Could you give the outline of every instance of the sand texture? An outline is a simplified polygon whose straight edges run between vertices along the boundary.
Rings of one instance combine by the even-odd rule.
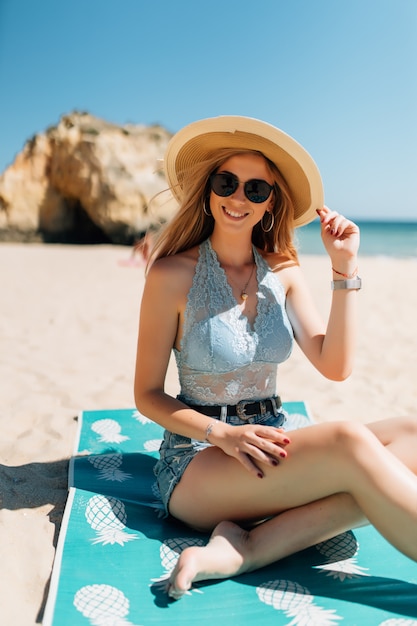
[[[0,401],[1,436],[0,443],[0,552],[2,560],[0,594],[0,623],[12,626],[32,626],[41,620],[60,522],[66,498],[68,462],[73,450],[77,427],[76,418],[80,410],[133,407],[132,385],[139,306],[144,280],[144,268],[128,264],[129,248],[105,246],[90,247],[0,244]],[[351,419],[367,422],[388,416],[412,414],[417,403],[417,337],[416,322],[417,300],[417,260],[376,257],[364,257],[359,264],[364,287],[360,295],[360,333],[355,370],[350,379],[342,383],[329,382],[317,373],[296,347],[290,361],[282,366],[279,375],[279,389],[283,400],[305,400],[316,420]],[[330,300],[330,264],[325,256],[304,256],[301,261],[318,307],[326,315]],[[177,392],[176,373],[171,363],[167,388],[172,394]]]

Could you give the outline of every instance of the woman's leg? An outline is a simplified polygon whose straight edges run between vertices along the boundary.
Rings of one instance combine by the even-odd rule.
[[[203,548],[188,548],[182,553],[175,569],[171,576],[169,594],[179,598],[194,581],[210,578],[224,578],[260,567],[334,536],[342,532],[366,523],[366,519],[354,498],[346,492],[334,494],[288,510],[257,526],[250,531],[246,531],[231,522],[221,522],[215,529],[207,546]],[[417,459],[415,453],[417,441],[417,420],[399,419],[384,421],[369,425],[369,429],[381,443],[414,473],[417,473]],[[417,515],[417,506],[408,513],[416,527]],[[406,479],[404,483],[408,484],[409,472],[405,471]],[[330,457],[326,468],[329,470],[332,462]],[[392,463],[388,453],[388,467]],[[312,476],[309,472],[309,483]],[[382,466],[379,471],[385,471]],[[294,440],[293,432],[290,437]],[[377,502],[378,508],[382,504]]]
[[[192,583],[203,580],[227,578],[258,569],[348,530],[368,523],[349,494],[336,494],[324,499],[296,508],[289,510],[255,526],[252,530],[246,530],[233,522],[223,521],[216,526],[206,546],[186,548],[181,554],[169,579],[168,592],[171,597],[178,599],[191,587]]]

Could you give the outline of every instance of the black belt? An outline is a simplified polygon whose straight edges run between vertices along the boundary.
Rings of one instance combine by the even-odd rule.
[[[281,407],[281,401],[279,397],[276,397],[254,402],[243,400],[235,405],[226,405],[226,416],[232,416],[237,415],[242,420],[246,420],[257,415],[262,415],[267,412],[271,412],[275,414],[277,410]],[[215,417],[220,417],[224,405],[194,405],[188,404],[189,407],[208,416]]]

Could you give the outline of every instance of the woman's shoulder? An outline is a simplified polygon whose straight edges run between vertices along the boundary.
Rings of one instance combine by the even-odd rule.
[[[194,246],[194,247],[178,253],[162,257],[156,260],[151,266],[150,271],[167,272],[187,271],[191,267],[195,266],[198,259],[199,246]]]
[[[284,288],[287,294],[289,290],[293,285],[295,280],[297,281],[301,271],[298,261],[291,258],[287,255],[276,252],[271,253],[259,251],[261,255],[273,273],[276,274]]]
[[[153,262],[148,272],[147,281],[160,284],[161,287],[170,287],[171,289],[177,287],[181,288],[182,285],[187,286],[192,282],[198,258],[198,245],[188,250],[160,258]]]
[[[277,252],[265,252],[258,249],[259,254],[263,257],[267,264],[273,272],[279,272],[285,269],[292,268],[298,268],[299,266],[298,261],[291,258],[287,255]]]

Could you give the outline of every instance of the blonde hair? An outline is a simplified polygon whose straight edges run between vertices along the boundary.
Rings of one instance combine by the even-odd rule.
[[[205,203],[210,193],[209,177],[214,172],[228,159],[239,154],[254,153],[263,156],[274,181],[274,189],[275,201],[271,212],[274,217],[274,226],[269,232],[265,232],[261,226],[262,220],[253,228],[252,239],[253,244],[263,252],[278,252],[298,264],[298,258],[293,239],[293,231],[294,209],[287,183],[276,166],[260,152],[231,149],[222,149],[217,151],[208,159],[197,164],[192,168],[180,174],[179,178],[182,189],[182,200],[178,210],[170,222],[161,230],[153,248],[149,262],[187,250],[199,244],[211,235],[214,225],[214,218],[204,212]]]

